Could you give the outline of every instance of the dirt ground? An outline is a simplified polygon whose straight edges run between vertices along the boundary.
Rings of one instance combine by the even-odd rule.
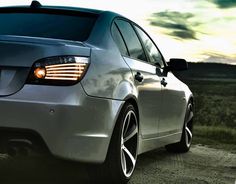
[[[158,183],[163,184],[165,183],[184,184],[234,184],[236,179],[236,154],[231,153],[221,150],[214,149],[198,145],[192,147],[191,152],[184,154],[171,154],[167,152],[163,149],[148,153],[141,156],[138,163],[135,175],[130,183],[135,184],[154,184]]]
[[[181,184],[235,184],[236,176],[236,154],[221,150],[198,145],[194,145],[189,153],[183,154],[174,154],[166,152],[164,149],[160,149],[140,155],[138,161],[136,170],[133,177],[130,182],[130,184],[162,184],[166,183]],[[77,163],[60,160],[50,156],[20,157],[13,158],[2,154],[0,157],[0,184],[77,184],[88,183],[88,175],[83,165]]]

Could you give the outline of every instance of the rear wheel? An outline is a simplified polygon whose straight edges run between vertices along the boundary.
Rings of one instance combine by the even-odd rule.
[[[191,146],[193,135],[193,131],[192,133],[193,127],[193,106],[192,102],[190,102],[187,107],[184,124],[181,138],[180,142],[173,144],[167,145],[166,148],[169,151],[173,152],[177,152],[181,153],[188,152]]]
[[[99,174],[98,178],[104,183],[115,183],[124,184],[128,182],[132,175],[134,171],[136,165],[138,149],[138,131],[139,133],[138,125],[138,121],[137,114],[135,109],[132,104],[127,103],[123,108],[118,118],[113,134],[110,144],[109,149],[106,160],[103,166],[99,170]]]

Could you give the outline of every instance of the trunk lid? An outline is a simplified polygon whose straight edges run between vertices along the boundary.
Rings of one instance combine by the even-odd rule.
[[[13,94],[20,90],[24,85],[27,79],[32,66],[37,60],[44,58],[55,56],[71,55],[78,56],[83,56],[90,57],[90,48],[86,47],[82,42],[62,40],[46,38],[39,38],[20,36],[11,36],[1,35],[0,38],[0,96],[5,96]]]

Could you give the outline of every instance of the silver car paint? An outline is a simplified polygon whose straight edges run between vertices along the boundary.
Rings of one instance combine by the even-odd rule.
[[[128,58],[122,58],[118,53],[115,58],[115,53],[119,52],[117,48],[113,43],[109,27],[113,20],[111,19],[105,21],[101,21],[102,23],[106,22],[108,25],[101,25],[97,24],[97,28],[101,31],[93,32],[101,38],[100,42],[96,42],[96,44],[107,42],[103,45],[105,49],[112,52],[113,58],[116,60],[111,60],[108,56],[109,52],[100,52],[92,50],[91,57],[94,55],[93,61],[102,64],[103,69],[99,67],[99,71],[94,70],[97,64],[94,65],[94,69],[90,68],[91,74],[85,76],[85,78],[82,82],[83,87],[88,95],[123,100],[132,95],[136,100],[139,107],[140,123],[140,131],[141,133],[139,143],[139,153],[141,153],[161,146],[180,141],[182,130],[186,106],[192,95],[191,91],[180,81],[170,72],[166,77],[156,75],[156,67],[146,63]],[[136,71],[141,71],[145,78],[143,83],[139,84],[133,79]],[[167,87],[160,86],[160,82],[161,78],[165,78],[168,83]],[[122,63],[124,59],[126,63],[131,69],[132,75],[129,74],[129,70]],[[158,103],[154,104],[149,104],[155,100]],[[114,72],[107,74],[108,69]],[[160,93],[155,94],[154,91],[158,92],[159,90]],[[108,38],[112,42],[107,41]],[[108,83],[110,87],[106,87]],[[91,71],[96,71],[95,74]],[[119,71],[117,76],[117,70]],[[174,103],[173,109],[171,109]],[[154,116],[156,113],[156,119]]]
[[[5,36],[0,36],[0,53],[1,59],[0,63],[1,69],[0,92],[0,96],[4,96],[13,94],[22,88],[28,76],[30,70],[32,66],[37,60],[48,57],[62,55],[71,55],[90,56],[90,48],[84,46],[82,43],[78,42],[60,40],[41,38],[24,37],[16,36],[7,36],[3,35]]]
[[[136,90],[133,84],[134,80],[130,69],[125,62],[112,38],[111,31],[111,25],[114,19],[118,15],[110,12],[105,12],[99,17],[89,38],[86,44],[92,47],[91,54],[91,58],[92,62],[84,78],[81,82],[82,85],[87,94],[91,96],[95,96],[105,98],[109,98],[113,99],[124,100],[126,96],[131,94],[137,97]]]
[[[169,89],[172,93],[178,92],[177,97],[181,96],[180,109],[176,105],[174,112],[182,115],[170,115],[161,109],[172,108],[172,103],[167,101],[162,97],[163,93],[159,76],[155,75],[155,67],[145,63],[122,57],[112,38],[110,27],[115,17],[121,16],[110,12],[104,12],[99,17],[88,40],[83,43],[70,41],[39,38],[15,37],[0,37],[0,45],[6,41],[15,45],[2,45],[1,49],[12,48],[10,49],[16,51],[14,57],[3,55],[7,59],[2,63],[6,65],[10,63],[14,66],[22,66],[30,68],[34,62],[39,59],[51,56],[64,55],[77,55],[90,56],[90,66],[85,76],[81,82],[73,86],[59,87],[54,86],[30,85],[25,85],[10,96],[0,97],[0,127],[27,128],[38,132],[43,138],[50,150],[54,155],[69,159],[88,162],[96,162],[100,163],[105,160],[110,141],[117,118],[125,101],[131,98],[137,102],[139,108],[140,122],[140,128],[139,153],[143,152],[171,143],[179,141],[181,136],[180,126],[183,127],[183,115],[188,101],[191,96],[191,92],[187,86],[171,75],[167,79],[171,85]],[[135,71],[142,71],[145,77],[144,83],[139,83],[134,80]],[[161,115],[168,124],[166,129],[164,123],[159,125]],[[169,134],[158,134],[164,132],[169,130]],[[50,109],[54,109],[55,113],[50,113]],[[185,97],[185,102],[181,99]],[[1,50],[1,55],[4,54]]]
[[[83,43],[75,41],[70,41],[54,39],[44,38],[36,38],[30,37],[16,36],[0,35],[1,62],[1,66],[12,66],[27,67],[31,67],[33,63],[40,59],[52,56],[65,55],[75,55],[90,56],[90,48],[85,47]]]
[[[180,81],[170,72],[169,73],[168,71],[167,76],[161,76],[162,80],[164,78],[167,83],[166,87],[162,86],[162,92],[163,102],[162,107],[160,110],[160,121],[158,125],[158,131],[160,135],[164,135],[169,134],[175,132],[181,132],[182,130],[182,124],[185,114],[186,106],[185,108],[186,102],[185,93],[182,88]]]
[[[52,154],[61,157],[74,160],[88,162],[103,162],[106,156],[107,151],[112,131],[120,108],[124,102],[122,101],[110,100],[92,97],[88,97],[84,92],[80,84],[74,86],[66,87],[26,85],[17,93],[7,97],[0,97],[0,110],[1,114],[0,118],[0,122],[1,127],[16,128],[20,128],[33,130],[40,134],[48,147]]]
[[[144,79],[142,82],[134,81],[134,87],[137,91],[137,99],[140,114],[139,115],[139,121],[144,123],[140,123],[140,132],[143,138],[152,138],[157,136],[158,128],[158,124],[161,110],[162,98],[160,79],[156,73],[156,67],[147,63],[133,59],[125,57],[125,60],[132,70],[133,74],[133,76],[138,72],[139,72],[143,75]]]

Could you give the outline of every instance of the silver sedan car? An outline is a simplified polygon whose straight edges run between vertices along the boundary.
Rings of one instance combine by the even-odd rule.
[[[112,12],[78,8],[43,6],[35,0],[30,6],[0,8],[0,139],[5,151],[15,148],[28,146],[34,149],[38,148],[38,144],[42,144],[55,156],[66,159],[95,164],[98,168],[94,175],[101,176],[104,180],[116,183],[127,183],[134,171],[138,155],[165,145],[168,151],[187,152],[190,148],[192,138],[193,118],[193,96],[188,87],[173,75],[171,71],[178,71],[187,69],[187,62],[183,59],[172,59],[167,63],[153,40],[139,25],[120,15]]]

